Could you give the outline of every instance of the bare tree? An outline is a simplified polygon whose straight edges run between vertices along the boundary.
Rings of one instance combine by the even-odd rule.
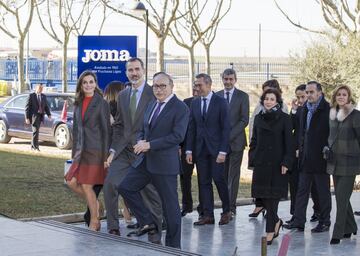
[[[148,24],[150,29],[153,31],[157,38],[157,44],[156,71],[164,71],[164,49],[165,41],[169,33],[170,27],[175,20],[179,18],[176,15],[180,0],[166,0],[158,1],[144,0],[149,9],[149,19]],[[146,25],[146,17],[145,13],[140,17],[138,16],[130,10],[125,8],[124,5],[115,6],[115,0],[103,0],[107,7],[108,7],[115,12],[128,16],[145,23]]]
[[[213,15],[211,19],[212,21],[212,26],[207,31],[207,28],[201,30],[201,26],[199,24],[194,27],[199,29],[196,30],[197,34],[201,34],[201,37],[200,42],[203,46],[205,50],[205,67],[207,74],[211,75],[211,68],[210,49],[213,42],[216,37],[218,27],[221,21],[226,15],[230,10],[232,4],[232,0],[227,0],[224,6],[224,0],[217,0],[216,8],[215,9]]]
[[[320,7],[323,18],[327,25],[331,28],[340,33],[344,35],[353,35],[358,36],[360,31],[360,1],[336,0],[314,0]],[[290,23],[299,28],[307,31],[325,35],[330,36],[332,35],[326,31],[322,30],[318,30],[307,27],[301,24],[300,21],[297,22],[287,14],[287,12],[278,4],[277,0],[274,1],[277,7]]]
[[[0,0],[0,30],[4,32],[8,36],[13,39],[17,39],[18,43],[18,53],[17,57],[18,71],[18,79],[20,83],[20,92],[22,92],[27,88],[25,88],[24,65],[24,42],[29,30],[33,17],[34,9],[36,4],[35,0],[24,0],[23,2],[17,1],[4,0]],[[16,26],[13,26],[14,22],[14,19]]]
[[[102,3],[101,1],[93,0],[44,0],[43,4],[37,6],[36,10],[43,30],[54,40],[62,46],[62,91],[66,93],[68,85],[67,79],[67,51],[69,42],[71,35],[79,36],[80,35],[84,35],[88,27],[90,20],[95,14],[94,12]],[[103,18],[99,31],[100,34],[106,17],[106,10],[102,10]]]

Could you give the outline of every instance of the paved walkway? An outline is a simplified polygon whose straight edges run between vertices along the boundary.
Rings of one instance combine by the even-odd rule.
[[[142,242],[146,240],[146,236],[135,239],[125,239],[125,234],[131,230],[125,230],[125,224],[121,221],[122,238],[106,234],[106,222],[102,223],[101,233],[88,231],[83,224],[68,225],[52,221],[26,222],[16,221],[0,217],[0,255],[34,255],[38,256],[47,255],[67,255],[71,256],[86,255],[172,255],[217,255],[221,256],[232,255],[250,256],[255,255],[260,255],[261,248],[260,243],[261,238],[264,234],[265,221],[261,215],[256,219],[250,219],[246,216],[253,210],[253,205],[243,206],[237,208],[238,215],[230,224],[225,226],[211,225],[199,227],[193,227],[192,223],[198,218],[195,212],[183,218],[182,241],[182,251],[175,250],[165,247]],[[360,235],[354,236],[350,239],[343,239],[339,245],[330,246],[329,242],[331,238],[332,231],[319,234],[313,234],[309,231],[316,224],[308,222],[304,232],[282,230],[278,239],[274,241],[272,245],[267,247],[268,255],[277,255],[283,236],[289,233],[290,239],[289,256],[337,255],[356,256],[360,255]],[[284,220],[289,219],[289,202],[280,202],[279,215]],[[354,209],[360,210],[360,193],[353,193],[352,202]],[[221,209],[217,209],[215,213],[216,220],[219,221]],[[332,210],[332,221],[334,222],[336,210]],[[360,227],[360,217],[356,217],[358,225]],[[311,207],[309,207],[308,218],[311,214]],[[333,204],[336,204],[333,197]],[[234,253],[236,247],[236,255]]]

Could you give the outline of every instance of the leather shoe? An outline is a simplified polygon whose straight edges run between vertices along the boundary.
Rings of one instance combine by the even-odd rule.
[[[314,213],[311,217],[310,222],[316,222],[320,219],[318,219],[318,215]]]
[[[198,226],[209,224],[214,224],[214,219],[213,217],[205,216],[203,217],[197,221],[193,223],[193,225]]]
[[[221,218],[219,222],[219,225],[223,225],[227,224],[232,220],[232,216],[230,212],[226,212],[228,213],[223,213],[221,214]]]
[[[113,235],[120,236],[120,233],[118,229],[112,229],[108,231],[108,233]]]
[[[183,217],[187,215],[187,214],[192,212],[192,210],[182,210],[181,213],[182,218]]]
[[[136,233],[137,236],[141,236],[147,233],[152,231],[156,231],[157,229],[156,225],[153,222],[152,224],[146,225],[138,229]]]
[[[137,223],[133,223],[135,224],[131,224],[127,225],[127,228],[130,229],[139,229],[140,227],[141,226]]]
[[[311,229],[311,232],[314,233],[319,233],[327,231],[329,231],[330,225],[320,224],[318,224],[315,228]]]
[[[340,239],[338,239],[332,238],[330,242],[330,244],[339,244],[340,243]]]
[[[290,219],[286,221],[285,222],[285,223],[289,224],[293,222],[295,218],[294,217],[293,215],[291,218],[292,219]]]
[[[299,231],[303,232],[304,230],[304,226],[300,225],[293,224],[295,223],[293,222],[292,222],[288,224],[284,224],[283,227],[287,229],[297,229]]]

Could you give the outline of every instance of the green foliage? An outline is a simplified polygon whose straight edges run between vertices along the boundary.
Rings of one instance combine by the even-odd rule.
[[[327,39],[320,42],[315,42],[311,45],[301,54],[292,54],[290,57],[290,62],[297,67],[297,72],[292,78],[295,84],[304,83],[311,80],[315,80],[321,83],[324,87],[324,92],[327,97],[330,98],[334,89],[341,84],[349,85],[352,89],[355,96],[360,96],[360,38],[348,38],[346,43],[338,39]]]

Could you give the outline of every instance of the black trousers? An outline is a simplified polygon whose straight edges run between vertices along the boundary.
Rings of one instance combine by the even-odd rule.
[[[278,207],[280,199],[264,198],[262,198],[261,201],[266,210],[266,232],[268,233],[275,232],[275,226],[276,224],[279,220],[279,218],[277,214],[278,212]]]
[[[297,194],[296,201],[294,216],[294,224],[297,225],[304,226],[306,219],[306,213],[310,192],[312,184],[315,183],[316,187],[316,191],[319,199],[319,205],[320,209],[319,213],[319,224],[330,225],[331,200],[330,187],[330,176],[327,174],[317,174],[302,172],[300,172],[299,177],[299,185]]]
[[[291,203],[290,208],[290,214],[293,215],[295,210],[296,198],[297,190],[298,192],[299,177],[298,160],[296,160],[293,165],[291,172],[289,174],[289,181],[290,199]],[[319,215],[319,201],[316,190],[316,185],[313,181],[311,188],[311,196],[313,203],[313,207],[314,213],[315,215]]]
[[[32,148],[38,148],[39,146],[39,141],[38,143],[39,137],[39,133],[40,125],[44,115],[42,114],[37,113],[32,116],[32,139],[31,144]]]

